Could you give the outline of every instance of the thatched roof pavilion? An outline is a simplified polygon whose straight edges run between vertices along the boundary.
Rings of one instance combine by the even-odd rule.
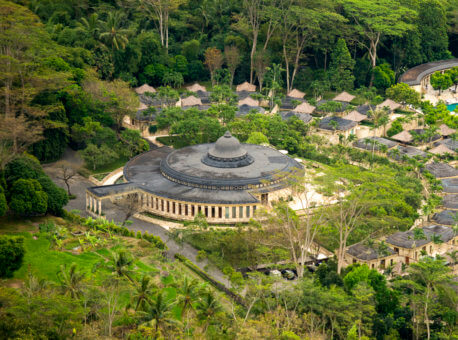
[[[390,99],[387,99],[380,104],[375,107],[378,109],[383,109],[384,107],[388,107],[390,111],[393,111],[401,107],[401,104],[397,103]]]
[[[149,84],[145,84],[141,86],[136,88],[135,91],[138,94],[143,94],[147,92],[154,93],[157,91],[154,88],[154,87],[147,85]]]
[[[412,135],[407,131],[403,131],[399,133],[391,137],[391,138],[399,141],[403,143],[410,143],[413,139]]]
[[[303,99],[305,95],[305,93],[296,89],[294,89],[290,91],[287,95],[289,97],[300,99]]]
[[[246,105],[251,106],[258,106],[260,105],[258,100],[256,100],[251,97],[247,97],[238,101],[238,106]]]
[[[368,118],[366,115],[362,114],[355,110],[354,110],[350,112],[350,113],[343,117],[344,119],[351,120],[357,122],[363,121],[364,120]]]
[[[452,155],[456,152],[450,149],[445,145],[443,144],[439,144],[438,146],[433,148],[429,150],[430,153],[438,155],[443,155],[448,154]]]
[[[347,102],[348,103],[352,101],[355,97],[356,96],[352,95],[345,91],[344,91],[338,95],[337,96],[333,98],[333,101]]]
[[[197,92],[199,91],[206,92],[206,88],[203,86],[197,83],[194,83],[193,85],[186,87],[187,90],[193,92]]]
[[[316,107],[311,105],[307,102],[303,102],[305,103],[302,103],[295,108],[294,107],[293,112],[304,113],[311,114],[316,108]]]
[[[447,136],[451,135],[456,132],[456,130],[449,127],[445,124],[440,124],[438,133],[439,132],[441,136]]]
[[[181,105],[182,107],[189,106],[197,106],[202,105],[201,99],[191,95],[192,96],[186,97],[188,98],[183,98],[181,101]]]
[[[244,83],[237,85],[236,90],[236,92],[248,91],[249,92],[255,92],[256,90],[256,86],[245,81]]]

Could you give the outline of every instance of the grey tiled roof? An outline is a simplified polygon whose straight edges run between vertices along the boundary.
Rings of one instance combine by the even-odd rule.
[[[442,210],[444,211],[434,214],[433,219],[436,223],[443,225],[455,225],[456,223],[454,219],[455,215],[458,213],[457,211],[449,210]]]
[[[442,178],[453,177],[458,176],[458,170],[446,163],[432,162],[434,163],[430,163],[425,166],[425,170],[426,170],[432,174],[436,179]]]
[[[381,258],[395,254],[394,250],[387,246],[383,252],[378,249],[377,245],[374,245],[374,247],[370,247],[362,243],[358,243],[351,246],[347,249],[347,253],[361,260],[367,260],[365,261]]]
[[[334,129],[330,123],[333,121],[337,122],[336,130],[344,131],[349,130],[358,125],[358,123],[350,120],[345,119],[338,117],[324,117],[319,123],[319,128],[334,131]]]
[[[384,145],[389,149],[399,144],[395,142],[384,138],[378,137],[367,137],[369,138],[364,138],[360,139],[354,143],[354,146],[362,149],[371,150],[374,148],[375,150],[379,150],[380,149],[380,145],[378,144]],[[376,142],[374,146],[373,144],[374,140]],[[367,139],[367,144],[366,142]]]
[[[422,228],[424,232],[426,239],[414,240],[414,232],[411,230],[404,232],[398,232],[387,237],[386,242],[392,245],[396,246],[410,249],[414,247],[420,247],[431,242],[432,235],[440,235],[442,242],[447,242],[453,238],[453,230],[449,227],[444,226],[440,225],[434,225]]]
[[[458,195],[456,194],[448,194],[444,196],[442,200],[442,204],[445,208],[454,210],[458,210]]]

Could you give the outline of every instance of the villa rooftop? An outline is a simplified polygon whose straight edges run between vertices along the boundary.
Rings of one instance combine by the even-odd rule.
[[[360,139],[354,143],[354,146],[362,149],[369,150],[373,150],[373,149],[377,151],[381,149],[381,145],[383,145],[387,147],[387,149],[391,149],[399,144],[395,142],[384,138],[378,137],[367,137],[369,138],[364,138]],[[375,141],[375,146],[374,144]]]
[[[446,163],[442,163],[435,162],[431,163],[430,163],[425,166],[425,170],[426,170],[432,174],[436,179],[439,179],[458,176],[458,170]]]
[[[420,247],[431,242],[432,235],[436,235],[440,236],[443,242],[447,242],[453,238],[454,236],[453,230],[449,227],[444,226],[440,225],[433,225],[422,228],[425,235],[426,239],[420,239],[416,240],[414,237],[414,231],[410,230],[405,232],[398,232],[387,237],[386,242],[392,245],[400,247],[409,249],[416,248]]]
[[[382,250],[375,248],[380,248],[376,246],[370,247],[362,243],[358,243],[351,246],[347,249],[347,253],[361,260],[368,261],[389,256],[396,254],[390,247],[386,247]]]
[[[455,178],[446,178],[441,180],[443,191],[443,192],[448,193],[458,193],[458,177],[453,177]]]
[[[302,121],[306,124],[310,122],[311,121],[313,117],[309,114],[304,113],[300,113],[292,111],[282,111],[279,113],[283,120],[287,120],[291,118],[292,117],[296,117]]]
[[[447,209],[454,210],[458,210],[458,194],[447,194],[449,195],[445,195],[442,200],[442,206],[443,206]]]
[[[335,130],[344,131],[349,130],[358,125],[358,123],[354,121],[345,119],[338,117],[333,116],[335,117],[326,117],[322,119],[319,123],[319,128],[322,129],[334,131]],[[335,122],[336,126],[334,127],[332,123],[330,122]]]
[[[458,147],[458,141],[456,141],[450,138],[446,138],[446,139],[441,140],[434,143],[434,146],[438,146],[439,144],[443,144],[449,148],[450,150],[457,151]]]
[[[443,225],[454,225],[457,223],[454,218],[455,216],[458,212],[457,211],[449,210],[444,210],[442,211],[434,214],[433,219],[436,223]]]
[[[236,116],[238,117],[243,116],[249,114],[251,110],[256,110],[258,114],[259,113],[265,113],[265,109],[259,106],[252,106],[244,104],[244,105],[239,106],[237,111],[236,112]]]

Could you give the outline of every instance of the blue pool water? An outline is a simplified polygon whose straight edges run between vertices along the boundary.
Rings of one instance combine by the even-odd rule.
[[[447,109],[451,112],[455,111],[458,105],[458,103],[454,103],[454,104],[447,105]]]

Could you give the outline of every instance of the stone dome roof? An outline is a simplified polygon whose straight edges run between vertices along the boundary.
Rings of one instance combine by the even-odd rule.
[[[233,137],[228,130],[223,136],[218,139],[214,145],[209,151],[208,153],[211,158],[218,159],[227,159],[229,160],[242,158],[247,155],[247,151],[243,148],[241,144],[237,138]]]

